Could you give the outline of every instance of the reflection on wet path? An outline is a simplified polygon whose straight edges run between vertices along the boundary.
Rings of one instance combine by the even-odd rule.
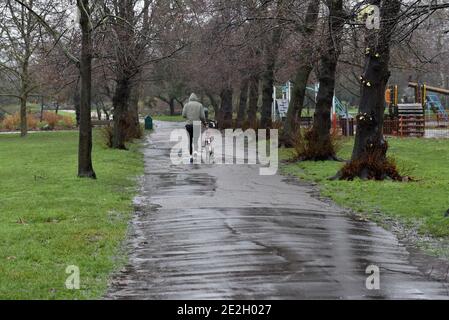
[[[393,235],[371,223],[355,221],[349,218],[337,207],[314,199],[310,194],[311,188],[305,184],[291,184],[281,177],[262,177],[258,175],[258,168],[249,166],[174,166],[170,164],[168,139],[172,124],[158,124],[159,128],[152,136],[146,151],[146,172],[141,195],[136,199],[136,214],[129,243],[130,259],[128,267],[113,279],[107,299],[371,299],[416,299],[447,298],[448,292],[444,284],[431,281],[409,262],[409,254]],[[381,268],[381,291],[368,291],[365,286],[367,266],[375,264]]]

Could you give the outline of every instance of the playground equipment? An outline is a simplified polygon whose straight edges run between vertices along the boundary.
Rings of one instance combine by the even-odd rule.
[[[449,120],[449,116],[440,99],[438,94],[449,95],[449,90],[420,84],[411,81],[408,86],[415,89],[415,103],[399,103],[398,86],[391,86],[386,93],[386,101],[389,106],[389,111],[390,117],[385,120],[385,133],[390,134],[404,136],[412,136],[425,137],[426,125],[434,123],[440,128],[442,123],[448,124]],[[436,119],[431,117],[432,114],[436,115]]]
[[[449,122],[449,116],[446,110],[442,104],[438,94],[449,95],[449,90],[442,88],[435,87],[426,85],[427,84],[419,85],[418,83],[410,82],[408,86],[415,89],[415,97],[416,101],[420,101],[428,114],[436,114],[438,123],[443,121],[444,122]]]
[[[345,118],[349,117],[349,115],[347,107],[334,95],[333,100],[332,113],[337,115],[339,117]],[[312,87],[307,87],[307,90],[314,93],[315,95],[315,103],[319,89],[319,83]]]
[[[291,99],[292,83],[288,82],[286,85],[282,86],[282,99],[277,99],[278,87],[274,86],[273,99],[273,121],[284,120],[287,116],[288,110]],[[333,101],[333,118],[336,120],[337,117],[344,118],[351,118],[348,111],[347,107],[337,98],[339,97],[334,96]],[[307,91],[313,93],[315,102],[316,102],[317,96],[319,89],[319,84],[316,84],[312,87],[306,87]]]
[[[288,82],[286,85],[282,86],[282,99],[278,99],[277,97],[278,91],[278,87],[275,86],[273,92],[273,100],[272,113],[273,121],[277,121],[285,119],[287,116],[289,105],[291,100],[291,96],[292,86],[291,82]]]
[[[348,110],[348,109],[335,95],[334,97],[333,105],[334,113],[341,117],[350,117]]]
[[[390,116],[385,120],[384,130],[386,134],[405,136],[410,136],[425,137],[425,119],[424,110],[421,103],[399,103],[399,89],[397,85],[390,87],[386,92],[386,101],[389,106],[389,112]]]

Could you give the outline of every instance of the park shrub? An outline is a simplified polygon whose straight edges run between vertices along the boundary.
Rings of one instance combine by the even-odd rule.
[[[41,130],[47,130],[45,129],[49,128],[49,126],[47,122],[45,121],[41,121],[43,122],[39,122],[38,125],[38,129]]]
[[[38,128],[38,123],[39,123],[38,119],[36,119],[34,115],[30,114],[28,114],[27,119],[27,125],[28,129],[34,130]]]
[[[11,131],[16,130],[20,128],[20,115],[19,113],[15,113],[11,115],[7,115],[3,121],[3,125],[4,129]]]
[[[64,127],[68,129],[73,129],[75,126],[75,122],[73,118],[74,117],[68,116],[63,116],[62,122],[64,123]]]
[[[104,145],[109,148],[112,148],[113,142],[113,127],[111,126],[105,126],[100,129],[100,132]]]
[[[74,120],[69,116],[63,116],[57,121],[56,126],[59,129],[72,129],[75,127],[74,122]]]
[[[51,112],[44,112],[43,116],[43,120],[47,123],[50,128],[53,129],[55,128],[60,120],[62,120],[63,117],[55,113]]]
[[[20,128],[21,121],[20,117],[20,113],[15,113],[11,115],[7,115],[2,122],[2,128],[3,128],[10,131],[19,130]],[[33,114],[28,114],[27,117],[27,127],[32,130],[38,128],[38,121]]]

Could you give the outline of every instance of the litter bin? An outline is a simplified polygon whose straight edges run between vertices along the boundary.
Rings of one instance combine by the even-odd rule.
[[[147,116],[145,119],[145,130],[153,130],[153,118],[151,116]]]

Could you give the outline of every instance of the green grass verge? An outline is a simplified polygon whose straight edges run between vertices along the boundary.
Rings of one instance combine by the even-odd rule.
[[[98,176],[97,181],[76,178],[78,134],[73,132],[31,134],[24,140],[15,135],[0,135],[0,299],[93,299],[101,297],[105,292],[109,275],[124,262],[120,246],[126,235],[127,227],[132,211],[132,199],[136,191],[136,177],[143,172],[143,159],[137,145],[132,145],[129,152],[104,149],[96,132],[93,152],[94,166]],[[68,275],[64,272],[69,264],[80,267],[81,290],[70,291],[65,288],[65,282]]]
[[[158,116],[153,116],[153,120],[159,121],[172,122],[182,122],[187,121],[180,115],[174,116],[160,115]]]
[[[431,235],[435,237],[449,237],[449,218],[444,218],[444,213],[449,207],[449,198],[448,194],[449,182],[449,140],[403,139],[390,138],[390,156],[394,157],[403,174],[410,175],[419,181],[410,183],[380,182],[365,182],[360,180],[351,182],[341,181],[329,181],[328,178],[334,175],[341,168],[342,164],[333,162],[306,162],[294,164],[285,164],[282,169],[284,173],[294,175],[307,180],[316,182],[321,186],[322,194],[332,199],[338,204],[352,209],[361,213],[367,213],[371,219],[382,221],[387,215],[397,219],[407,226],[417,227],[419,232],[423,235]],[[353,140],[346,140],[339,155],[346,159],[350,158],[353,144]],[[283,149],[280,156],[285,159],[289,158],[291,151]]]

